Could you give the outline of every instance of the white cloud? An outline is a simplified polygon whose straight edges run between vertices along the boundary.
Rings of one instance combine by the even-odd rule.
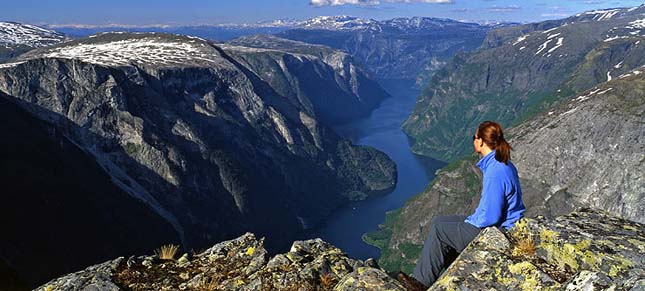
[[[418,3],[449,4],[454,3],[454,0],[381,0],[320,0],[310,0],[310,5],[317,6],[328,6],[351,5],[378,5],[382,2],[389,3]]]
[[[495,6],[489,7],[486,9],[490,12],[502,12],[500,13],[514,12],[521,9],[521,7],[517,5],[510,5],[508,6]]]

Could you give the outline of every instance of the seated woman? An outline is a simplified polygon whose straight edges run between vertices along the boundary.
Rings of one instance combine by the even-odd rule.
[[[413,279],[400,272],[398,279],[406,285],[410,290],[424,290],[436,281],[445,265],[445,257],[448,251],[448,247],[460,252],[477,236],[481,229],[492,226],[501,227],[507,229],[513,226],[515,222],[521,218],[525,210],[517,170],[510,160],[511,147],[504,138],[501,126],[495,122],[485,121],[479,125],[473,137],[474,150],[483,157],[476,165],[483,171],[483,186],[479,204],[474,213],[468,217],[456,215],[438,216],[433,219],[429,235],[425,242],[424,246],[413,273]]]

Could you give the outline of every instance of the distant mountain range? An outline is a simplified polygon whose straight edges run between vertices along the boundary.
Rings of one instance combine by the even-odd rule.
[[[93,26],[89,25],[50,25],[45,27],[76,37],[84,37],[96,33],[114,31],[139,32],[160,32],[189,35],[221,41],[226,41],[239,37],[260,34],[276,34],[280,37],[315,44],[322,44],[348,53],[372,76],[379,79],[418,79],[420,84],[432,76],[435,71],[439,69],[457,52],[473,50],[479,46],[490,29],[512,25],[514,23],[490,23],[480,24],[439,18],[419,17],[384,20],[365,19],[351,16],[321,16],[303,20],[279,20],[250,24],[193,25],[189,26],[157,25],[142,26],[120,25]]]

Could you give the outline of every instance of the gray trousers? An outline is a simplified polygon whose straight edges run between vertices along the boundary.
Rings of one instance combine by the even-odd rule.
[[[448,215],[444,216],[437,216],[432,221],[429,235],[425,242],[412,276],[425,285],[429,287],[436,281],[444,267],[446,262],[446,258],[451,248],[458,252],[463,251],[468,244],[480,233],[480,228],[465,222],[466,216],[454,215]]]

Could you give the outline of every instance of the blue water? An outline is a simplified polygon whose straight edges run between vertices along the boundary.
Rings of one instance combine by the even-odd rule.
[[[397,164],[398,174],[398,183],[393,191],[385,195],[359,202],[351,203],[334,212],[324,226],[309,233],[306,238],[320,237],[347,252],[350,257],[361,259],[379,258],[379,249],[365,243],[360,238],[365,233],[378,229],[378,225],[384,222],[387,211],[402,207],[409,198],[421,192],[434,176],[434,171],[446,165],[443,162],[415,155],[410,150],[410,145],[407,137],[402,131],[400,127],[413,109],[419,91],[414,89],[412,81],[405,82],[398,80],[382,80],[380,85],[393,96],[383,101],[381,105],[367,118],[359,120],[334,128],[339,135],[350,139],[356,144],[372,146],[384,152]]]

